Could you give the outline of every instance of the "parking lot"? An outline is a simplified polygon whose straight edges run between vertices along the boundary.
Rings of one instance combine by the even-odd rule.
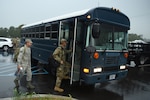
[[[54,82],[48,74],[34,74],[33,77],[33,83],[36,87],[35,92],[38,94],[53,94],[69,96],[67,95],[69,94],[73,97],[80,100],[149,100],[150,94],[150,77],[149,79],[150,74],[148,73],[146,73],[139,68],[131,67],[129,67],[129,71],[127,76],[126,78],[121,80],[117,80],[109,82],[102,84],[97,84],[96,83],[95,88],[91,89],[93,88],[86,86],[69,86],[69,80],[64,80],[62,86],[65,90],[65,92],[61,94],[54,92],[51,88],[52,83]],[[4,52],[1,51],[0,54],[0,98],[13,97],[13,89],[15,85],[14,85],[13,81],[15,77],[14,78],[14,74],[16,69],[16,64],[12,62],[12,53]],[[25,78],[23,78],[22,81],[20,90],[23,92],[25,92],[27,91],[25,87]]]

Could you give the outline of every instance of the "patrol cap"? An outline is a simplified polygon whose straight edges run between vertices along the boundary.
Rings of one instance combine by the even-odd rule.
[[[60,43],[65,42],[67,43],[67,40],[65,39],[61,39]]]
[[[33,43],[31,39],[27,39],[26,38],[25,43],[30,42],[28,43]]]

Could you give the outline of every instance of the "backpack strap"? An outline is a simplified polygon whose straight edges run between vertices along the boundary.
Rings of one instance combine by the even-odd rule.
[[[23,55],[22,59],[24,59],[24,56],[26,51],[26,47],[25,46],[21,47],[25,50],[23,50]]]

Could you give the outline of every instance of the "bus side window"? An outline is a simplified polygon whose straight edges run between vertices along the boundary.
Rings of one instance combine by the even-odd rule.
[[[45,30],[44,31],[44,26],[41,26],[40,28],[40,32],[44,32]]]
[[[36,33],[36,38],[39,38],[39,34]]]
[[[46,33],[45,35],[45,39],[50,39],[50,33]]]
[[[44,38],[45,36],[44,30],[44,26],[40,26],[39,28],[40,38]]]
[[[44,38],[44,33],[40,33],[40,38]]]
[[[52,23],[51,34],[51,38],[53,39],[57,39],[58,37],[59,24],[58,23],[54,23],[53,25]]]
[[[32,34],[32,38],[35,38],[35,34]]]
[[[36,32],[39,32],[39,27],[36,27]]]
[[[31,38],[31,34],[29,34],[29,38]]]
[[[58,38],[58,34],[56,33],[52,33],[51,37],[52,35],[52,39],[57,39]]]
[[[47,39],[50,39],[51,38],[50,33],[51,27],[48,23],[48,26],[45,26],[45,37],[43,38]]]

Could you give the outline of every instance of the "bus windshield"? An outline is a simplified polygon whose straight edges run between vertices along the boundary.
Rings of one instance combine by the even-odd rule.
[[[87,33],[86,46],[93,46],[98,50],[126,50],[127,48],[127,30],[122,27],[116,26],[105,24],[101,24],[99,28],[100,28],[100,33],[99,37],[95,38],[92,35],[92,25],[89,25],[87,28]]]

